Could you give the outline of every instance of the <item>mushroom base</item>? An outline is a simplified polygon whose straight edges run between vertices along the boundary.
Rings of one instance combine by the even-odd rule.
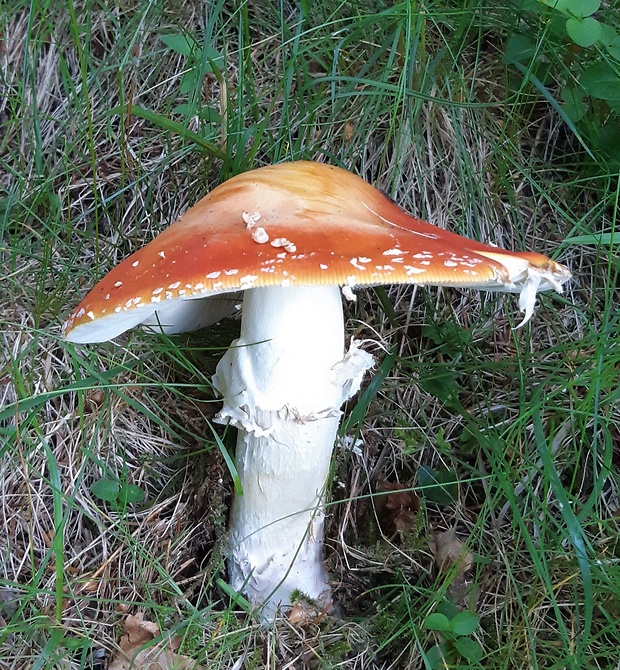
[[[234,424],[239,430],[235,462],[244,493],[233,501],[230,525],[230,581],[234,589],[245,594],[260,610],[264,622],[271,622],[278,608],[290,606],[295,592],[300,592],[323,607],[331,605],[331,591],[323,561],[323,548],[326,484],[343,402],[357,391],[365,372],[372,364],[372,357],[353,343],[349,352],[344,356],[344,330],[341,297],[338,287],[270,287],[247,290],[244,299],[241,336],[218,364],[214,385],[224,397],[224,406],[217,421]]]

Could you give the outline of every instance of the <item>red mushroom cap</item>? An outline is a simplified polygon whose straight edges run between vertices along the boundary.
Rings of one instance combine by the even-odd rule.
[[[64,334],[74,342],[104,341],[140,323],[160,324],[164,331],[175,332],[204,324],[209,318],[177,321],[171,310],[195,311],[195,299],[257,287],[336,284],[353,287],[398,283],[430,284],[522,292],[529,273],[533,270],[538,278],[534,291],[559,286],[571,277],[567,268],[537,253],[509,251],[464,238],[412,217],[359,177],[335,166],[303,161],[264,167],[236,176],[213,190],[147,245],[120,263],[89,292],[64,324]]]

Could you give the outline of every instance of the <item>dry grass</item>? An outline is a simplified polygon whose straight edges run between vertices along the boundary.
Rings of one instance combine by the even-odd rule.
[[[138,610],[183,637],[182,651],[210,668],[422,668],[433,637],[422,622],[446,594],[476,611],[482,622],[475,636],[495,658],[487,668],[564,667],[571,644],[592,667],[612,667],[620,589],[617,568],[618,474],[603,469],[618,461],[620,415],[617,399],[618,324],[609,313],[611,257],[565,246],[561,257],[577,275],[564,298],[544,296],[531,327],[515,332],[515,299],[449,290],[393,289],[389,294],[396,321],[367,290],[350,309],[350,332],[381,341],[397,355],[380,389],[348,429],[363,439],[362,452],[337,450],[327,554],[343,616],[296,627],[284,618],[270,631],[261,630],[225,592],[224,547],[230,477],[206,424],[216,408],[208,377],[220,350],[234,337],[235,323],[221,325],[211,334],[163,341],[135,332],[112,344],[77,349],[60,340],[60,322],[93,282],[227,175],[268,162],[299,157],[336,162],[362,175],[406,208],[442,226],[510,248],[530,247],[551,255],[577,222],[594,216],[603,229],[615,213],[597,208],[604,179],[579,182],[567,160],[573,150],[565,129],[548,107],[520,98],[511,106],[494,46],[462,46],[448,70],[430,68],[449,33],[429,20],[425,51],[412,52],[416,32],[395,31],[409,16],[389,11],[358,29],[343,9],[302,24],[296,8],[223,10],[190,2],[164,10],[140,3],[77,4],[61,3],[2,10],[1,60],[0,211],[0,519],[0,668],[105,668],[117,647],[122,617]],[[159,34],[204,35],[205,26],[225,58],[225,84],[205,77],[200,102],[227,113],[225,128],[172,114],[187,61],[163,47]],[[447,507],[420,495],[422,506],[405,532],[386,537],[374,496],[380,481],[415,486],[420,465],[457,472],[456,501]],[[587,542],[590,591],[534,431],[540,414],[555,470],[576,508]],[[452,527],[474,555],[474,566],[457,596],[450,590],[458,570],[438,571],[428,536]],[[109,112],[127,102],[177,120],[226,150],[224,164],[173,132],[136,116]],[[131,505],[105,503],[90,488],[103,478],[138,485],[146,502]],[[427,97],[450,98],[459,104],[432,103]],[[592,635],[581,639],[585,615]]]

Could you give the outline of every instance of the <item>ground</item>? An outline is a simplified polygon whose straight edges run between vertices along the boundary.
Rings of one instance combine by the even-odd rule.
[[[563,27],[567,17],[537,3],[351,3],[146,3],[129,0],[34,2],[0,8],[0,519],[0,668],[107,668],[138,618],[163,645],[207,668],[405,668],[448,667],[523,668],[619,668],[618,468],[620,445],[617,218],[618,166],[612,153],[614,106],[583,94],[588,113],[579,119],[562,104],[563,83],[594,61],[614,62],[613,51],[575,45]],[[361,290],[347,308],[348,334],[368,341],[378,365],[346,412],[333,467],[325,556],[340,609],[334,617],[302,606],[264,630],[226,587],[226,520],[233,484],[224,458],[235,437],[210,424],[219,405],[210,382],[216,361],[239,330],[235,318],[196,334],[163,338],[135,331],[106,344],[77,347],[62,340],[60,325],[87,290],[110,268],[178,217],[187,207],[231,175],[269,163],[300,158],[333,163],[359,174],[406,209],[442,227],[511,249],[534,249],[570,266],[575,277],[563,293],[542,296],[532,322],[520,330],[516,298],[463,290],[404,287]],[[530,54],[514,57],[515,36],[537,46]],[[602,8],[600,22],[618,20]]]

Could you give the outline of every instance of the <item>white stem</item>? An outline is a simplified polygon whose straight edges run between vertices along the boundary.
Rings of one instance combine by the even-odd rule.
[[[244,493],[234,500],[231,514],[229,570],[233,589],[244,592],[252,603],[262,607],[263,621],[271,621],[278,607],[291,605],[291,594],[296,590],[327,607],[331,602],[331,593],[323,561],[324,507],[326,482],[343,402],[358,390],[364,373],[372,364],[372,357],[355,346],[344,357],[344,328],[340,293],[338,287],[275,287],[252,289],[245,293],[240,337],[218,365],[213,384],[224,397],[224,406],[218,417],[219,422],[230,422],[239,428],[236,462]]]

